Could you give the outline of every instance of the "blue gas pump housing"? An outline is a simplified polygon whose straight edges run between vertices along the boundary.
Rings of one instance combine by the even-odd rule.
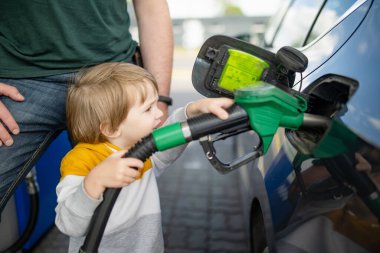
[[[34,231],[27,242],[23,245],[23,250],[29,250],[34,247],[37,242],[53,227],[55,218],[56,194],[55,188],[59,181],[60,177],[60,163],[63,157],[71,148],[67,132],[64,131],[54,140],[43,155],[35,165],[36,169],[37,182],[39,186],[39,191],[38,195],[39,199],[39,209],[37,221]],[[15,200],[19,235],[23,232],[29,220],[30,206],[30,201],[26,186],[26,184],[22,183],[16,190],[15,195]]]

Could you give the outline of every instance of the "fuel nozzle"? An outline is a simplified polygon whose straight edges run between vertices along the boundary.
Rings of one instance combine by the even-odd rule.
[[[287,129],[296,130],[302,127],[325,128],[329,125],[330,120],[322,116],[305,113],[307,106],[306,100],[302,97],[294,93],[289,93],[273,85],[263,82],[255,82],[250,86],[246,85],[245,87],[235,90],[234,95],[236,104],[243,108],[248,116],[245,128],[241,125],[236,129],[218,134],[214,136],[208,135],[199,139],[200,143],[207,158],[214,168],[223,175],[249,162],[258,158],[266,153],[278,128],[282,127]],[[249,130],[254,130],[260,139],[259,145],[254,145],[252,151],[229,162],[222,162],[218,157],[214,144],[218,141],[222,140]]]
[[[243,108],[248,117],[240,120],[242,121],[246,120],[245,125],[240,125],[236,128],[229,131],[225,131],[214,136],[208,135],[203,137],[199,139],[200,143],[207,158],[214,168],[223,175],[245,164],[258,158],[266,153],[278,128],[282,127],[287,129],[296,130],[302,127],[325,128],[329,125],[330,120],[322,116],[305,113],[307,106],[307,102],[303,97],[295,95],[295,93],[289,93],[277,87],[264,82],[256,82],[251,86],[247,85],[243,88],[234,91],[234,95],[236,104]],[[218,141],[222,140],[249,130],[255,131],[259,138],[259,145],[254,145],[252,150],[248,153],[229,162],[222,162],[218,157],[214,144]],[[225,125],[221,121],[219,127]]]

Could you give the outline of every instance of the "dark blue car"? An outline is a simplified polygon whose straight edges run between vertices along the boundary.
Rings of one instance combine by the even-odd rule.
[[[291,46],[300,50],[310,60],[307,69],[296,77],[294,89],[313,97],[313,102],[309,104],[309,113],[330,117],[333,121],[327,130],[309,128],[296,131],[287,130],[278,132],[267,155],[239,169],[241,173],[241,185],[245,194],[247,217],[251,234],[252,252],[380,252],[380,203],[379,199],[380,175],[380,86],[379,76],[380,70],[380,1],[376,0],[343,1],[333,0],[295,0],[286,2],[269,23],[262,46],[274,52],[283,46]],[[237,139],[238,150],[243,153],[252,147],[252,141],[246,135]]]
[[[308,66],[304,72],[296,75],[293,89],[299,91],[313,99],[309,101],[309,113],[325,116],[331,119],[331,123],[327,129],[309,128],[295,131],[287,130],[278,131],[268,153],[263,157],[239,169],[241,176],[241,184],[246,202],[246,216],[251,234],[252,252],[256,253],[260,252],[317,252],[380,252],[380,203],[379,199],[380,179],[380,68],[380,0],[294,0],[284,2],[278,13],[270,21],[261,46],[274,52],[285,45],[299,49],[308,59]],[[237,150],[242,154],[253,147],[252,140],[253,132],[237,137]]]

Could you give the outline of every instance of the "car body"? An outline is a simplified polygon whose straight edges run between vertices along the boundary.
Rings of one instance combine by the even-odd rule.
[[[291,46],[300,50],[308,59],[308,66],[304,72],[296,75],[294,89],[317,99],[309,102],[309,113],[325,116],[332,120],[328,128],[323,130],[312,128],[297,130],[279,130],[274,139],[266,155],[240,168],[241,186],[246,206],[246,218],[250,231],[253,252],[379,252],[380,247],[378,177],[380,166],[380,84],[378,75],[380,63],[380,0],[341,1],[333,0],[322,1],[300,0],[284,1],[284,5],[270,21],[261,46],[274,52],[283,46]],[[247,133],[237,137],[236,146],[240,156],[255,146],[250,135],[254,137],[254,133]]]

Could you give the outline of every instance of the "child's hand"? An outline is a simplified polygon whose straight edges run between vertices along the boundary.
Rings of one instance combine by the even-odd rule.
[[[188,117],[192,117],[205,113],[212,113],[222,120],[228,118],[228,114],[226,110],[224,110],[228,108],[235,102],[231,99],[227,98],[206,98],[208,99],[203,99],[195,101],[189,104],[186,109],[186,113]]]
[[[142,161],[134,158],[121,158],[127,152],[125,151],[119,151],[112,154],[99,164],[91,170],[91,172],[85,177],[84,182],[84,188],[87,194],[93,198],[99,199],[106,188],[118,188],[126,186],[130,184],[136,180],[140,175],[140,171],[134,168],[142,169],[144,165]]]

